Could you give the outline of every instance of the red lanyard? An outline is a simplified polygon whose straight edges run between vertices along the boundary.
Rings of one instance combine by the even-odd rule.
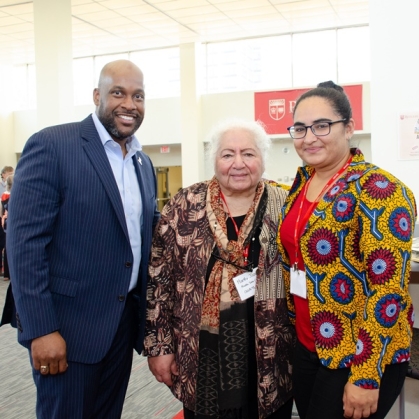
[[[308,180],[302,192],[303,195],[301,200],[295,227],[294,235],[295,255],[294,270],[298,270],[298,255],[300,254],[299,239],[303,233],[300,234],[300,225],[305,226],[307,222],[317,205],[323,195],[335,182],[339,177],[343,174],[350,164],[352,160],[352,156],[350,156],[348,160],[345,164],[326,184],[315,200],[310,206],[302,218],[301,219],[301,214],[304,203],[309,185],[313,177]]]
[[[234,219],[231,215],[230,211],[222,191],[220,191],[220,195],[226,207],[230,218],[232,222],[237,236],[237,241],[239,237],[239,229]],[[250,244],[247,245],[247,246],[243,248],[243,255],[245,263],[249,262],[248,261],[249,250]]]

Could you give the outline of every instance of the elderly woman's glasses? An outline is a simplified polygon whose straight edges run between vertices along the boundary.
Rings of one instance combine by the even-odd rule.
[[[334,121],[324,121],[315,123],[309,126],[299,125],[294,125],[287,128],[291,137],[294,139],[301,139],[305,137],[307,133],[307,129],[310,128],[313,134],[317,136],[325,136],[329,134],[331,129],[331,125],[341,122],[346,122],[346,118]]]

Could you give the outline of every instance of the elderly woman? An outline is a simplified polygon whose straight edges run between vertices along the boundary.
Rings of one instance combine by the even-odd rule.
[[[214,162],[215,176],[209,181],[201,182],[179,191],[164,208],[154,236],[149,272],[148,306],[146,328],[145,350],[151,370],[157,380],[168,385],[176,397],[184,403],[184,418],[290,418],[292,407],[291,380],[291,358],[294,341],[294,332],[288,321],[285,293],[276,241],[279,211],[286,197],[286,191],[277,185],[270,185],[262,179],[269,142],[267,135],[258,122],[230,121],[217,126],[210,137],[211,156]]]
[[[354,132],[354,123],[350,103],[342,88],[331,82],[326,82],[302,95],[296,103],[294,110],[294,125],[288,128],[298,154],[307,165],[300,168],[281,214],[278,242],[284,263],[284,276],[287,288],[289,308],[296,325],[297,344],[293,366],[293,382],[296,406],[301,419],[348,418],[384,418],[399,394],[407,371],[412,334],[413,316],[412,302],[408,292],[412,238],[416,214],[415,200],[411,191],[393,175],[365,161],[360,149],[350,148],[349,141]]]

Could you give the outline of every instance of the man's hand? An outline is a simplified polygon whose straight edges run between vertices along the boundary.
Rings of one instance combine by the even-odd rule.
[[[348,382],[345,386],[344,391],[343,399],[344,417],[356,419],[367,418],[372,414],[376,412],[377,408],[379,393],[379,389],[364,389]]]
[[[148,364],[150,370],[157,380],[157,381],[165,383],[167,386],[171,386],[173,384],[172,379],[172,375],[178,375],[178,369],[175,360],[174,354],[170,354],[166,355],[159,356],[153,357],[148,357]]]
[[[31,352],[34,369],[39,370],[43,375],[50,374],[54,375],[58,373],[62,373],[66,371],[68,366],[67,364],[66,351],[66,343],[58,331],[42,336],[33,340],[31,344]]]

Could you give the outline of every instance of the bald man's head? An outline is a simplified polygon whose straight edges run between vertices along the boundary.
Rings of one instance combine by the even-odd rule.
[[[131,73],[132,75],[136,74],[139,78],[143,79],[143,74],[139,67],[130,61],[128,60],[118,60],[107,63],[102,69],[99,78],[98,87],[109,82],[110,78],[112,78],[121,74],[127,73]]]
[[[144,106],[144,92],[143,73],[135,64],[128,60],[118,60],[109,63],[104,66],[100,74],[98,88],[94,89],[94,101],[98,118],[115,141],[124,141],[133,135],[142,123],[145,111]]]

